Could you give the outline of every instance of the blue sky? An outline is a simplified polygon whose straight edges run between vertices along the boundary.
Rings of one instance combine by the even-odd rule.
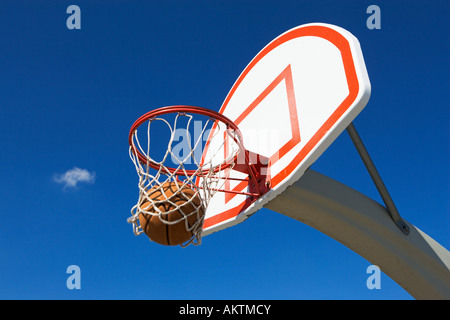
[[[384,180],[402,216],[446,247],[450,249],[449,220],[449,53],[448,20],[450,8],[447,1],[58,1],[7,1],[0,2],[0,108],[1,112],[0,141],[0,299],[411,299],[411,295],[382,273],[380,290],[369,290],[366,286],[368,261],[322,233],[270,210],[263,209],[242,224],[204,238],[202,246],[166,247],[151,243],[143,236],[135,237],[126,219],[137,198],[137,176],[128,155],[127,137],[130,126],[141,114],[161,106],[177,104],[196,105],[218,110],[230,88],[248,62],[271,40],[288,29],[310,22],[322,22],[338,25],[352,32],[360,41],[372,86],[371,100],[355,121],[355,125]],[[376,200],[382,201],[345,131],[314,165],[313,169],[350,186]],[[67,7],[72,4],[81,7],[81,30],[70,30],[66,27]],[[381,10],[381,30],[371,30],[366,27],[367,6],[377,4]],[[81,290],[68,290],[66,268],[75,264],[81,269]],[[66,188],[57,178],[78,167],[85,180]]]

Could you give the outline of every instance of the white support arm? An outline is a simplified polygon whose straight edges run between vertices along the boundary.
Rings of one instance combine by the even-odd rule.
[[[416,299],[450,299],[450,254],[448,250],[417,228],[406,221],[411,230],[408,236],[399,230],[390,217],[385,207],[355,190],[341,183],[312,170],[308,170],[302,178],[265,206],[267,208],[300,221],[326,234],[351,249],[371,263],[379,266],[382,271],[401,286]]]

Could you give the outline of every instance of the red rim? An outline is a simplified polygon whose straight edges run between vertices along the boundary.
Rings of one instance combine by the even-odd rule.
[[[148,165],[154,169],[158,170],[160,169],[160,165],[150,160],[136,148],[134,148],[133,141],[133,137],[135,132],[139,126],[152,118],[166,114],[175,113],[191,113],[203,115],[217,120],[227,125],[227,127],[233,130],[238,138],[235,140],[239,148],[239,152],[246,152],[242,144],[242,135],[239,129],[235,123],[220,113],[209,109],[194,106],[178,105],[168,106],[149,111],[136,120],[131,127],[129,134],[129,144],[133,149],[137,156],[139,161],[144,165]],[[184,176],[185,175],[191,175],[198,174],[197,170],[184,170],[180,171],[179,169],[167,167],[168,173]],[[225,170],[235,162],[235,158],[233,161],[220,165],[215,168],[215,171]],[[211,170],[203,170],[199,173],[206,174]]]

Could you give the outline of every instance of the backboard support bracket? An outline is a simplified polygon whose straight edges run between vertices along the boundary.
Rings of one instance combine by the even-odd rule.
[[[266,193],[270,190],[270,175],[269,162],[269,158],[263,156],[259,154],[252,152],[248,150],[245,150],[245,154],[246,160],[239,159],[233,169],[234,170],[247,174],[248,174],[249,186],[249,192],[258,196],[254,200],[260,197]]]
[[[406,223],[401,217],[380,175],[374,164],[357,131],[352,121],[346,129],[362,160],[376,187],[383,201],[390,216],[396,225],[405,235],[409,235],[410,229]]]

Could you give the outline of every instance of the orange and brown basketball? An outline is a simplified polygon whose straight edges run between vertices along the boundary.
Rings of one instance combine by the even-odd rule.
[[[204,214],[204,210],[200,199],[194,190],[180,183],[171,182],[167,182],[160,186],[150,189],[147,193],[149,198],[159,203],[153,203],[147,200],[140,206],[141,210],[157,213],[158,211],[165,212],[171,212],[167,214],[155,215],[143,213],[139,213],[139,222],[146,235],[154,242],[164,245],[179,245],[189,240],[194,235],[193,230],[189,231],[186,228],[186,219],[190,228],[199,220],[203,218]],[[172,224],[168,224],[160,219],[171,222],[182,219],[184,215],[186,218],[176,223]],[[178,206],[179,210],[175,210]]]

